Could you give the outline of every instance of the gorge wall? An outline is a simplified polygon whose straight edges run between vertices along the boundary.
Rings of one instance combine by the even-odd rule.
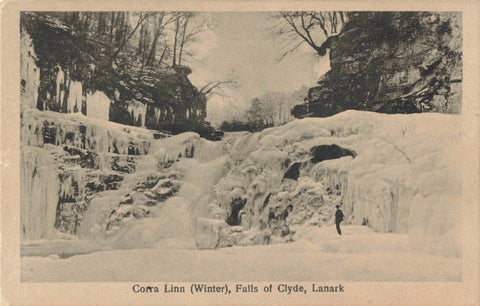
[[[192,130],[198,131],[202,136],[211,137],[213,129],[205,122],[206,112],[206,97],[189,81],[188,74],[192,72],[188,67],[182,66],[143,67],[134,62],[127,52],[114,58],[108,42],[98,39],[91,38],[76,32],[62,22],[60,18],[52,14],[23,12],[21,16],[21,65],[22,69],[21,88],[30,98],[23,104],[27,107],[66,113],[81,113],[89,117],[95,117],[123,124],[176,133]]]
[[[310,116],[319,117],[330,116],[348,109],[365,110],[386,113],[402,113],[435,112],[457,114],[461,112],[462,80],[462,25],[461,12],[356,12],[350,14],[349,20],[338,35],[328,38],[322,47],[329,49],[331,70],[318,81],[318,85],[310,89],[304,103],[294,107],[292,113],[297,119]]]

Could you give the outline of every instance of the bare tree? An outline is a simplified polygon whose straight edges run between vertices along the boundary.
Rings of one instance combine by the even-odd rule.
[[[305,11],[289,11],[287,12],[280,12],[273,17],[276,22],[274,25],[274,33],[275,37],[280,38],[285,45],[285,50],[279,59],[281,60],[286,56],[292,53],[305,43],[315,50],[318,55],[322,56],[326,54],[326,48],[322,45],[329,37],[337,33],[339,29],[348,19],[348,13],[340,11],[323,12]]]
[[[148,16],[153,13],[145,13],[141,12],[137,20],[137,22],[135,26],[131,32],[127,35],[123,35],[123,39],[119,39],[119,44],[116,50],[113,54],[112,59],[112,63],[116,59],[118,55],[127,44],[127,43],[130,39],[135,33],[140,26],[148,17]],[[128,18],[125,17],[125,14],[121,14],[123,22],[125,29],[129,28],[128,27]],[[127,34],[127,31],[122,32]]]
[[[225,97],[225,95],[222,91],[222,89],[226,87],[235,88],[239,85],[238,84],[233,78],[229,78],[229,79],[222,81],[210,81],[208,82],[199,89],[199,92],[204,94],[205,96],[214,95],[218,95],[224,97]]]
[[[175,18],[173,14],[168,15],[164,12],[160,12],[155,20],[153,39],[149,54],[146,60],[146,64],[148,65],[152,65],[155,59],[158,40],[164,32],[165,28],[171,23],[173,22]],[[166,48],[165,46],[164,51],[165,53]],[[161,54],[164,55],[164,53]]]
[[[181,12],[177,14],[173,31],[174,31],[173,54],[173,60],[172,62],[173,66],[181,65],[184,55],[188,55],[192,56],[192,54],[185,51],[185,48],[188,43],[196,41],[197,35],[206,30],[206,28],[200,14],[192,12]]]

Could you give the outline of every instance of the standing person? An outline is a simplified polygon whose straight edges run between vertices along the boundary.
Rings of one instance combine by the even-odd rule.
[[[340,222],[344,221],[343,220],[344,215],[342,211],[341,209],[340,211],[340,205],[336,205],[337,211],[336,209],[335,218],[336,228],[339,235],[341,235]]]

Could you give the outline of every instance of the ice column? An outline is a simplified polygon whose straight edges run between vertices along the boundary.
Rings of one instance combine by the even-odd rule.
[[[135,123],[141,120],[141,127],[145,127],[145,118],[147,110],[147,105],[136,101],[134,101],[128,106],[128,110],[132,115],[134,119]]]
[[[27,33],[22,32],[21,36],[20,57],[21,86],[22,90],[21,101],[22,106],[29,108],[35,108],[37,103],[38,97],[38,89],[40,81],[40,69],[37,67],[35,62],[36,58],[31,38]]]
[[[82,96],[83,98],[82,83],[79,81],[71,81],[69,90],[69,94],[67,102],[67,112],[69,113],[80,112],[82,107]]]
[[[100,91],[96,91],[96,92],[92,94],[88,93],[86,98],[87,108],[87,116],[90,117],[99,118],[108,121],[109,119],[109,114],[111,102],[110,98]]]
[[[56,173],[53,157],[47,152],[39,148],[23,147],[21,151],[21,225],[21,230],[22,240],[34,240],[51,238],[54,232],[56,214],[56,210],[58,202],[59,184],[57,172]]]
[[[56,97],[55,95],[56,102],[60,107],[63,103],[63,98],[65,93],[63,87],[62,89],[62,85],[64,85],[65,79],[65,75],[61,67],[60,66],[56,66],[57,71],[56,82]]]

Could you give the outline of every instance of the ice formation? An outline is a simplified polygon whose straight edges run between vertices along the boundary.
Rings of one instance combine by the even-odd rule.
[[[65,94],[65,87],[64,89],[65,81],[65,75],[63,71],[61,66],[57,65],[55,68],[57,72],[55,86],[56,86],[56,90],[55,103],[59,105],[60,107],[63,103],[63,99]]]
[[[216,142],[208,141],[191,132],[155,140],[151,131],[72,114],[60,114],[33,110],[24,111],[21,128],[23,151],[28,152],[31,148],[42,152],[47,164],[66,163],[78,168],[58,183],[54,179],[38,188],[57,200],[37,206],[33,199],[26,196],[22,200],[22,227],[31,228],[30,208],[35,206],[48,221],[38,236],[45,237],[54,230],[55,216],[52,212],[59,201],[75,201],[76,209],[83,209],[82,194],[91,194],[77,187],[88,182],[92,187],[100,184],[93,171],[107,172],[113,170],[123,178],[119,187],[102,191],[94,196],[81,218],[80,230],[84,238],[107,242],[116,247],[171,247],[202,248],[282,242],[294,240],[298,226],[331,226],[335,204],[341,204],[346,216],[345,224],[365,225],[378,232],[407,234],[411,244],[416,250],[451,256],[459,256],[461,248],[460,226],[461,182],[459,167],[461,163],[459,116],[436,114],[395,115],[349,111],[327,118],[312,118],[297,120],[283,126],[267,129],[259,133],[233,133]],[[55,172],[38,172],[37,167],[25,161],[21,186],[30,186],[38,175],[55,177]],[[41,238],[31,234],[25,234],[26,239]]]
[[[82,82],[78,81],[71,80],[69,86],[69,94],[67,100],[67,111],[68,113],[72,113],[81,112],[82,108],[83,99]]]
[[[109,119],[109,113],[112,100],[101,91],[97,91],[93,93],[87,93],[86,97],[86,101],[87,107],[86,113],[88,117],[93,117],[101,119],[108,121]]]
[[[147,109],[147,105],[146,104],[135,101],[131,103],[130,103],[128,107],[128,111],[132,114],[135,123],[139,122],[141,127],[145,127],[145,121]]]
[[[461,249],[460,227],[461,183],[459,164],[461,160],[460,147],[459,117],[439,114],[389,115],[364,112],[348,111],[329,118],[311,118],[294,121],[284,126],[265,130],[260,133],[240,137],[231,152],[233,167],[214,188],[215,194],[213,201],[224,211],[223,219],[235,212],[234,206],[244,200],[236,221],[248,230],[260,229],[271,226],[270,231],[283,232],[286,223],[293,229],[299,213],[310,211],[301,221],[320,225],[333,216],[327,213],[336,204],[343,203],[343,209],[348,217],[347,222],[366,225],[380,232],[407,233],[413,247],[418,250],[453,256],[459,256]],[[346,157],[324,161],[315,164],[311,162],[311,148],[323,144],[333,144],[355,151],[356,158]],[[300,163],[300,177],[297,181],[283,178],[288,166],[296,162]],[[258,244],[266,237],[252,237]],[[265,233],[271,239],[276,233]],[[320,208],[315,211],[310,208],[316,205]]]
[[[22,105],[28,108],[35,108],[37,104],[38,98],[38,89],[40,82],[40,70],[35,63],[36,57],[33,46],[32,41],[30,37],[27,33],[22,32],[21,38],[20,57],[21,76],[22,98]]]
[[[49,152],[40,148],[32,147],[24,147],[21,151],[21,168],[20,172],[21,180],[21,236],[23,240],[51,239],[55,231],[54,227],[55,223],[59,189],[59,182],[54,159]]]

